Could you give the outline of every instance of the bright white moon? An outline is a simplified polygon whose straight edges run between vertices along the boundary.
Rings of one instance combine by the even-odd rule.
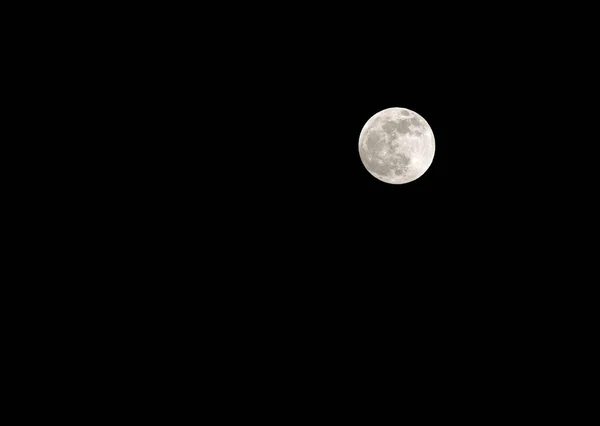
[[[415,112],[404,108],[389,108],[377,113],[369,119],[362,129],[359,139],[359,149],[360,157],[366,169],[375,177],[384,182],[394,184],[403,184],[416,180],[425,173],[432,163],[435,150],[435,142],[433,132],[425,119]]]

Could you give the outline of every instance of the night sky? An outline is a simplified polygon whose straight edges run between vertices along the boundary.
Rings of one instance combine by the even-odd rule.
[[[396,386],[404,386],[408,369],[423,389],[445,375],[447,394],[464,381],[464,369],[485,383],[472,359],[501,376],[516,371],[504,361],[509,357],[521,363],[526,345],[543,347],[533,338],[553,340],[567,310],[584,313],[578,306],[592,287],[597,224],[596,201],[597,85],[590,31],[598,25],[583,22],[584,13],[573,9],[527,11],[520,5],[418,5],[352,4],[341,6],[226,4],[221,12],[202,6],[147,4],[115,11],[79,13],[77,29],[40,17],[61,29],[61,38],[33,37],[40,54],[29,71],[40,102],[25,100],[43,112],[50,109],[58,114],[27,126],[42,129],[37,157],[51,171],[40,179],[32,177],[42,198],[24,192],[39,203],[31,216],[57,236],[44,242],[61,259],[52,267],[66,269],[76,278],[75,305],[101,304],[100,320],[111,319],[130,342],[145,332],[150,343],[140,359],[162,350],[190,358],[195,366],[208,354],[218,359],[200,370],[218,372],[220,385],[237,390],[238,372],[256,377],[243,381],[253,395],[255,382],[288,397],[268,381],[268,373],[285,384],[305,381],[311,397],[327,376],[359,394],[377,389],[396,399]],[[404,185],[388,185],[369,175],[360,160],[357,144],[362,127],[375,113],[390,107],[406,107],[425,117],[435,136],[436,150],[432,165],[420,179]],[[124,328],[111,306],[119,304],[133,326]],[[531,365],[555,350],[551,348],[529,358]],[[78,295],[98,280],[87,301]],[[49,279],[58,278],[32,262],[29,268],[39,270]],[[539,371],[547,377],[561,361]],[[372,377],[386,379],[387,386],[379,386]],[[177,348],[184,342],[199,349]],[[486,357],[501,353],[501,362]],[[55,248],[68,245],[68,255]],[[301,379],[287,380],[290,371]]]

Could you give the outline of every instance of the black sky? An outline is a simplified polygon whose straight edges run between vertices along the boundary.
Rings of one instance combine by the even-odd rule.
[[[246,383],[263,385],[267,369],[288,385],[287,371],[314,373],[307,396],[335,371],[354,384],[357,370],[385,379],[387,386],[362,386],[360,390],[395,388],[410,369],[429,387],[421,372],[452,373],[450,394],[469,368],[481,382],[497,383],[480,375],[512,359],[528,370],[564,344],[555,342],[556,330],[576,314],[593,289],[597,233],[596,195],[597,90],[592,31],[597,26],[575,7],[527,12],[523,6],[453,4],[415,7],[354,3],[328,10],[323,6],[224,5],[222,12],[199,6],[137,4],[127,11],[57,12],[79,29],[44,18],[60,37],[33,36],[39,52],[29,70],[34,96],[22,98],[45,114],[45,122],[34,120],[23,127],[41,132],[27,148],[44,168],[29,177],[37,193],[23,191],[22,199],[33,200],[30,223],[14,227],[18,233],[39,227],[45,232],[22,238],[23,244],[45,254],[51,267],[27,259],[25,269],[42,273],[41,285],[53,293],[67,275],[76,283],[60,299],[76,306],[100,305],[99,322],[114,321],[129,343],[146,331],[150,344],[141,357],[163,350],[192,357],[192,365],[216,372],[228,388],[221,372],[251,371],[259,375]],[[357,144],[362,126],[374,114],[389,107],[407,107],[425,117],[434,132],[437,148],[432,166],[420,179],[405,185],[389,185],[375,179],[362,167]],[[551,343],[523,365],[524,344],[534,341],[542,329]],[[159,334],[201,348],[193,352],[162,341]],[[133,326],[128,329],[115,313],[114,305],[122,305]],[[209,353],[216,354],[216,364],[197,364]],[[498,352],[502,337],[514,351]],[[398,380],[389,380],[390,366],[398,369]],[[561,328],[572,336],[577,326]],[[79,314],[68,321],[82,323]]]

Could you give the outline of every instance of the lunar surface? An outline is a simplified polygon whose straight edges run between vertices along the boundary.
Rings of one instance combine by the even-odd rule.
[[[371,175],[384,182],[392,184],[402,184],[414,181],[423,175],[432,163],[435,150],[435,142],[433,132],[425,119],[415,112],[404,108],[390,108],[379,112],[370,118],[364,126],[359,137],[359,151],[362,162]]]

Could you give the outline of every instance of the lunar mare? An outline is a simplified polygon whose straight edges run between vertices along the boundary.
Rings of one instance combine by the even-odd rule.
[[[363,164],[370,174],[384,182],[392,184],[402,184],[414,181],[423,175],[432,163],[435,151],[435,139],[432,131],[425,119],[415,112],[405,108],[389,108],[379,112],[370,118],[364,126],[359,137],[359,153]]]

